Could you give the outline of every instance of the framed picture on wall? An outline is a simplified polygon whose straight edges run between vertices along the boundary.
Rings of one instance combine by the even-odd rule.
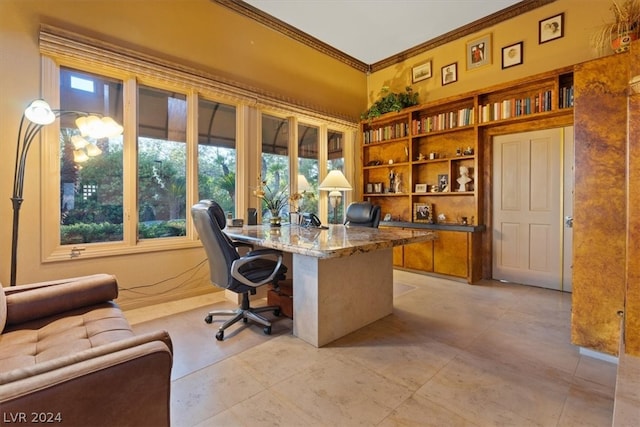
[[[539,44],[545,43],[559,38],[563,37],[564,33],[564,12],[559,14],[539,21]]]
[[[417,65],[412,68],[412,84],[432,77],[432,70],[431,66],[432,64],[430,60],[418,65]]]
[[[433,205],[428,203],[414,203],[414,209],[413,222],[433,223]]]
[[[502,69],[508,68],[514,66],[519,65],[523,63],[523,42],[519,42],[502,48]]]
[[[457,62],[445,66],[441,68],[441,78],[443,86],[457,81]]]
[[[491,50],[491,34],[487,34],[478,38],[468,41],[466,45],[467,70],[472,70],[487,65],[491,64],[492,53]]]

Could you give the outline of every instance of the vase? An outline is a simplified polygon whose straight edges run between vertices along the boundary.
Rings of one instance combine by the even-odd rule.
[[[279,215],[279,212],[277,213],[272,212],[272,215],[270,219],[269,218],[269,223],[271,227],[280,227],[281,225],[282,219]]]
[[[616,38],[611,41],[611,46],[615,53],[621,53],[629,50],[632,41],[637,40],[637,34],[634,32],[625,32],[619,34]]]

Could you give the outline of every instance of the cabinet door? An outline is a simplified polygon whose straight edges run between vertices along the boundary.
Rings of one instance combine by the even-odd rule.
[[[393,248],[393,265],[398,267],[402,267],[403,265],[403,246],[397,246]]]
[[[427,272],[433,272],[433,241],[425,242],[411,244],[404,246],[404,267]]]
[[[449,231],[442,231],[438,230],[438,237],[433,243],[434,247],[433,254],[434,272],[454,276],[466,278],[468,274],[468,233]]]

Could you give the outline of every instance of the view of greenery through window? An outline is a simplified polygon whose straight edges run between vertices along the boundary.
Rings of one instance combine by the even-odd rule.
[[[236,217],[236,118],[236,111],[235,107],[206,100],[199,100],[198,111],[198,195],[199,199],[214,199],[227,212],[231,212],[232,216]]]
[[[187,112],[185,95],[144,86],[138,88],[138,138],[137,142],[138,164],[138,191],[139,239],[180,236],[186,235],[186,134]]]
[[[136,181],[138,239],[168,238],[186,235],[188,174],[187,155],[187,131],[188,115],[186,94],[177,92],[141,85],[137,87],[137,104],[134,116],[137,128],[135,152],[137,157]],[[126,149],[123,136],[87,141],[89,145],[78,145],[79,131],[74,122],[74,114],[60,115],[60,241],[62,245],[123,241],[125,224],[129,220],[124,217],[124,182],[128,181],[124,164]],[[320,128],[316,126],[298,123],[297,189],[290,189],[290,120],[262,114],[262,139],[261,178],[272,191],[282,191],[288,196],[279,213],[287,222],[290,209],[297,207],[300,211],[318,213]],[[236,107],[200,98],[197,113],[197,199],[213,199],[234,217],[244,217],[236,211]],[[119,123],[123,124],[124,86],[121,80],[61,67],[60,72],[60,110],[79,111],[111,117]],[[342,132],[329,131],[329,169],[344,169],[341,145]],[[263,204],[260,216],[266,223],[272,214]],[[303,196],[293,204],[288,197],[297,192]],[[254,190],[258,183],[250,183]]]
[[[60,241],[62,245],[80,243],[118,241],[123,240],[123,145],[122,136],[89,141],[90,145],[85,146],[76,139],[81,135],[74,122],[75,116],[71,114],[60,116]],[[122,124],[122,100],[123,86],[121,81],[63,68],[60,73],[60,105],[62,110],[90,112],[109,116]]]
[[[267,197],[278,192],[283,192],[290,195],[289,180],[289,151],[288,147],[289,129],[289,124],[287,120],[264,114],[262,117],[262,141],[261,178],[266,184]],[[261,214],[262,221],[266,223],[272,214],[263,203]],[[280,216],[287,219],[289,211],[289,204],[286,202],[280,211]]]

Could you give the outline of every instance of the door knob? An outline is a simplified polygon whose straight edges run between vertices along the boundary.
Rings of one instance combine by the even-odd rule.
[[[573,217],[571,216],[565,216],[565,227],[568,228],[572,228],[573,226]]]

